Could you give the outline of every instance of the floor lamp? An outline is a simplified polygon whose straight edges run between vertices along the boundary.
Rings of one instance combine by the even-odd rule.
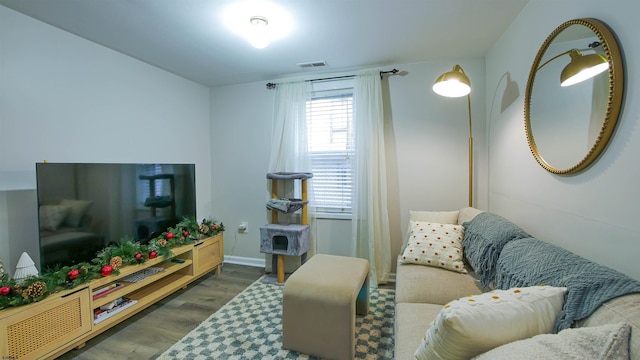
[[[447,72],[438,77],[433,86],[433,90],[439,95],[449,97],[461,97],[466,95],[468,102],[469,124],[469,207],[473,207],[473,147],[472,122],[470,100],[470,90],[471,92],[470,81],[464,72],[464,71],[459,65],[455,65],[452,71]]]

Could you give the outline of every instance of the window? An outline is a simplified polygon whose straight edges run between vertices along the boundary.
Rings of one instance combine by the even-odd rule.
[[[325,83],[314,83],[314,89],[306,103],[306,112],[308,149],[313,175],[313,182],[314,204],[319,212],[332,213],[351,213],[352,187],[352,163],[355,150],[355,134],[352,121],[353,109],[353,80]]]

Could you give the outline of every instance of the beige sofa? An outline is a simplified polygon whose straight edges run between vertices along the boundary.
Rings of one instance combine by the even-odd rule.
[[[469,275],[434,267],[412,264],[402,264],[399,258],[396,274],[395,340],[395,360],[415,359],[414,355],[431,323],[439,313],[445,304],[451,301],[468,295],[479,294],[483,292],[472,268],[467,264]],[[573,327],[585,327],[624,322],[631,326],[631,334],[629,342],[631,359],[640,359],[640,294],[636,293],[618,297],[603,304],[592,314],[586,318],[576,322]],[[464,208],[459,211],[449,212],[411,212],[410,220],[420,220],[443,223],[452,223],[463,224],[478,215],[481,211],[474,208]]]

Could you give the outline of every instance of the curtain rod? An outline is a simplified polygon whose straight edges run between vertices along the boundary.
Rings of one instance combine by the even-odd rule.
[[[340,79],[347,78],[352,78],[356,76],[354,75],[347,75],[343,76],[340,76],[324,78],[305,80],[305,82],[321,81],[328,80]],[[387,71],[380,71],[380,73],[381,80],[384,74],[390,74],[394,75],[400,71],[398,70],[394,68],[394,69]],[[266,88],[269,89],[275,89],[277,85],[276,83],[272,83],[270,82],[266,84]]]

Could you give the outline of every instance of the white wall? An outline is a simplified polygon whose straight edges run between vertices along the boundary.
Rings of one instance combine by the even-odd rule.
[[[403,237],[406,233],[409,210],[455,210],[468,206],[468,190],[469,186],[468,167],[469,138],[468,107],[466,98],[447,98],[436,95],[431,88],[436,78],[441,74],[452,69],[455,64],[460,64],[472,83],[471,104],[474,147],[474,206],[484,208],[486,203],[486,180],[484,116],[485,108],[484,59],[455,59],[446,61],[398,65],[398,69],[409,72],[406,76],[389,76],[389,101],[385,105],[387,167],[390,226],[392,231],[392,256],[394,260],[399,253]]]
[[[470,77],[473,87],[472,103],[476,165],[475,185],[478,189],[487,186],[483,150],[484,144],[484,59],[477,58],[390,66],[384,69],[396,67],[404,74],[386,77],[383,83],[385,113],[385,137],[387,157],[389,211],[392,235],[392,259],[398,255],[406,228],[409,210],[445,210],[458,209],[468,205],[468,115],[466,98],[450,99],[437,96],[431,89],[434,80],[442,73],[459,63]],[[270,220],[265,205],[270,196],[266,175],[269,159],[274,91],[265,89],[266,81],[215,88],[211,91],[212,114],[213,206],[215,214],[220,214],[228,230],[225,234],[225,253],[228,259],[237,257],[264,260],[264,255],[259,253],[259,227]],[[344,238],[350,238],[350,227],[342,220],[323,220],[316,223],[324,228],[312,230],[319,252],[344,252]],[[248,220],[250,229],[249,234],[239,234],[236,230],[238,223]],[[482,191],[476,190],[476,201],[481,204],[487,203]]]
[[[47,160],[54,162],[151,162],[174,163],[196,163],[197,211],[199,217],[213,217],[211,197],[211,170],[209,89],[129,57],[0,6],[0,192],[5,191],[0,197],[0,258],[12,271],[19,255],[37,241],[36,205],[19,199],[35,198],[35,163]],[[18,231],[26,225],[35,230],[31,232]],[[32,195],[17,196],[24,191]],[[8,226],[7,221],[20,224]],[[37,263],[37,256],[30,254]]]
[[[486,94],[498,93],[498,100],[491,107],[491,98],[487,98],[487,125],[489,129],[490,159],[489,209],[510,219],[538,238],[561,246],[640,280],[640,269],[637,265],[637,256],[640,252],[640,238],[636,232],[640,203],[640,157],[640,134],[638,130],[640,105],[637,101],[640,77],[636,65],[640,60],[640,43],[637,38],[637,15],[640,11],[640,3],[634,0],[617,0],[605,2],[593,0],[541,1],[532,0],[495,45],[486,58]],[[626,85],[625,103],[616,131],[607,149],[594,165],[581,174],[563,177],[551,174],[538,165],[529,151],[525,135],[523,117],[524,94],[531,64],[544,40],[555,28],[567,20],[587,17],[596,18],[608,24],[617,36],[624,54]],[[508,71],[519,90],[519,98],[502,113],[500,107],[500,101],[506,82],[501,78]]]
[[[274,92],[265,88],[264,82],[214,88],[211,92],[212,134],[211,147],[213,168],[212,180],[213,186],[212,207],[215,214],[220,214],[219,218],[225,225],[225,256],[264,260],[264,256],[259,253],[259,227],[270,222],[265,205],[270,196],[270,191],[266,177],[270,152],[271,122]],[[238,233],[237,225],[244,221],[248,222],[248,233]]]

